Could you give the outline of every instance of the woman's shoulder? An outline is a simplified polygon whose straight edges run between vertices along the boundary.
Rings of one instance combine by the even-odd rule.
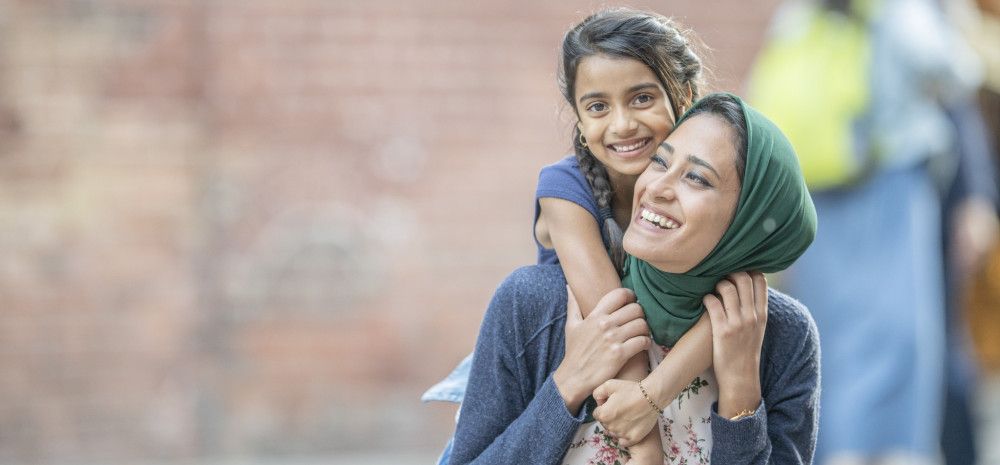
[[[768,312],[767,327],[765,335],[765,344],[775,349],[778,353],[790,351],[800,352],[804,350],[809,351],[818,350],[819,342],[819,334],[815,323],[806,306],[794,298],[770,287],[768,293]]]
[[[496,289],[490,307],[490,311],[503,313],[505,318],[513,323],[530,325],[565,316],[566,294],[566,280],[560,265],[531,265],[516,269],[505,278]]]

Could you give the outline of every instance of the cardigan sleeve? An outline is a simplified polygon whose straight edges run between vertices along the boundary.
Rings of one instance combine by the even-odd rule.
[[[528,287],[551,287],[532,279],[532,267],[517,271],[498,288],[484,318],[475,350],[465,400],[462,406],[449,464],[524,464],[555,465],[561,460],[573,436],[584,420],[584,409],[576,416],[569,412],[550,374],[554,369],[543,344],[537,343],[539,331],[561,334],[563,330],[562,319],[552,320],[553,310],[541,308],[556,303],[552,297],[542,298],[547,289],[536,292],[523,292]],[[546,365],[540,370],[532,369],[532,363]]]
[[[819,381],[820,353],[818,332],[814,323],[802,305],[785,296],[772,291],[769,297],[769,306],[778,308],[769,313],[762,364],[766,364],[766,369],[762,369],[762,384],[763,398],[754,415],[734,421],[718,416],[713,409],[712,422],[713,445],[712,463],[760,465],[767,464],[811,464],[817,438],[820,388]]]

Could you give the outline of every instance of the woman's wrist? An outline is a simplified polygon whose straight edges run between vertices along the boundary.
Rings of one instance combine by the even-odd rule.
[[[581,381],[571,374],[566,374],[560,365],[553,374],[553,381],[557,390],[564,401],[568,410],[574,415],[578,414],[581,407],[593,389],[586,389]]]
[[[759,379],[754,378],[743,380],[735,380],[728,382],[724,385],[720,383],[720,388],[718,406],[718,415],[725,418],[732,418],[746,411],[755,411],[761,402],[761,391]]]

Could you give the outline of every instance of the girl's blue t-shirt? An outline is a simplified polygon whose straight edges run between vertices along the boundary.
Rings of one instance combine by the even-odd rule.
[[[538,240],[534,232],[536,224],[540,214],[540,205],[539,200],[543,198],[557,198],[573,202],[588,211],[594,219],[602,233],[602,239],[607,240],[601,227],[603,217],[594,197],[593,192],[586,178],[580,170],[575,155],[570,155],[555,163],[544,167],[540,172],[536,192],[534,218],[532,225],[533,237],[537,247],[537,264],[558,264],[559,260],[554,249],[545,248]]]

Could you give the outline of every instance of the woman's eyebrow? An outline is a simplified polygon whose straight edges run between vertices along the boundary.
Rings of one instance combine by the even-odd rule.
[[[656,88],[658,87],[656,83],[647,82],[635,85],[627,89],[625,93],[628,94],[643,90],[650,88]],[[578,99],[578,102],[582,102],[588,99],[597,98],[607,98],[608,94],[607,93],[596,91],[598,92],[590,92],[585,94]]]
[[[692,154],[688,154],[688,160],[692,163],[701,166],[709,170],[714,173],[717,178],[721,180],[721,175],[706,161]]]
[[[705,160],[692,154],[688,154],[688,160],[692,163],[701,166],[711,171],[717,178],[721,180],[721,175]],[[675,151],[674,147],[670,144],[665,141],[659,145],[663,148],[670,154],[673,155]]]

